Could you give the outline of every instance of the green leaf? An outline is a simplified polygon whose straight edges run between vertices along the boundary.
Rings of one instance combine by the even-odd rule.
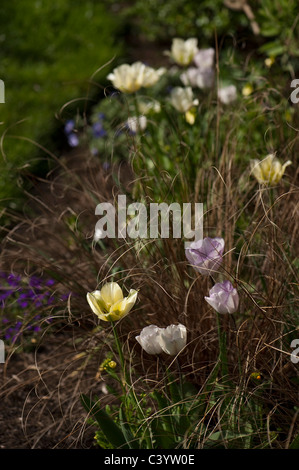
[[[162,424],[164,429],[170,433],[174,434],[171,412],[171,405],[168,399],[160,393],[158,391],[154,391],[153,393],[152,391],[152,397],[157,401],[160,413],[159,413],[158,417]]]
[[[299,449],[299,432],[292,442],[289,447],[291,449]]]
[[[99,405],[91,400],[90,398],[83,394],[82,394],[80,398],[83,406],[88,413],[96,420],[102,431],[108,440],[116,449],[120,448],[124,449],[129,447],[122,431],[107,413],[99,407]]]
[[[284,53],[287,49],[287,47],[279,42],[279,41],[273,41],[269,42],[259,48],[260,51],[266,53],[270,56],[271,56],[275,57]]]
[[[162,427],[160,417],[156,418],[154,418],[151,423],[151,428],[153,436],[155,443],[155,448],[166,449],[170,449],[175,447],[176,443],[175,437],[172,432],[170,432]]]
[[[126,418],[125,411],[124,413],[123,408],[121,405],[119,412],[119,417],[121,429],[127,443],[130,449],[138,449],[139,447],[137,440],[134,437],[131,431],[130,426]]]

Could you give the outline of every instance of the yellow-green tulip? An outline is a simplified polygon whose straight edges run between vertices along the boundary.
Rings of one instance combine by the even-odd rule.
[[[101,290],[96,290],[90,293],[87,293],[87,300],[93,312],[103,321],[117,321],[127,315],[134,305],[137,297],[137,291],[133,289],[130,290],[128,297],[124,297],[122,290],[116,282],[109,282],[104,285]]]
[[[275,156],[275,154],[269,154],[262,161],[256,160],[251,161],[251,169],[252,173],[260,184],[274,185],[278,183],[281,179],[285,171],[285,168],[293,162],[288,161],[282,165],[279,161]]]

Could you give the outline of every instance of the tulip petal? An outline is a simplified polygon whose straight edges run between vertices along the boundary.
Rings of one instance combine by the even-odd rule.
[[[105,315],[105,312],[103,306],[99,300],[93,294],[95,293],[87,293],[87,300],[91,309],[96,315],[100,317],[100,315]]]
[[[105,284],[102,288],[100,292],[101,296],[107,307],[107,310],[114,304],[119,301],[123,299],[123,294],[122,290],[119,285],[115,282],[110,282]]]
[[[162,329],[158,327],[155,325],[149,325],[142,330],[139,336],[135,337],[135,338],[144,350],[147,353],[152,355],[159,354],[163,352],[162,348],[160,344],[160,334]]]
[[[119,319],[128,314],[129,312],[133,307],[136,301],[138,292],[135,290],[131,289],[128,296],[112,305],[110,309],[110,315],[116,316],[117,318],[115,319]]]

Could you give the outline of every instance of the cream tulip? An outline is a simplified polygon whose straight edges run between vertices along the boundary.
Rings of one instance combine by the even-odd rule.
[[[107,79],[111,81],[114,87],[125,93],[132,93],[137,91],[143,87],[150,87],[154,85],[160,78],[164,74],[166,70],[165,68],[160,68],[156,70],[154,68],[147,66],[141,62],[137,61],[131,65],[127,64],[123,64],[113,70],[113,72],[108,75]]]
[[[195,55],[198,51],[197,42],[198,42],[196,38],[190,38],[185,40],[178,38],[173,38],[172,44],[170,53],[168,53],[176,63],[182,66],[189,65],[193,60]]]
[[[128,297],[124,297],[122,290],[116,282],[109,282],[104,285],[101,290],[96,290],[90,293],[87,293],[87,300],[92,311],[103,321],[115,321],[119,320],[129,313],[129,312],[133,307],[137,298],[137,291],[133,289],[130,290]]]
[[[192,89],[191,87],[185,87],[187,88],[179,87],[174,87],[171,92],[170,99],[170,101],[172,105],[178,112],[183,113],[187,113],[192,107],[197,105],[199,104],[197,99],[194,99]]]

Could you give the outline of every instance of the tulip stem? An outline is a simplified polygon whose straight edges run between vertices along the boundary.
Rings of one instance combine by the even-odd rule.
[[[228,366],[227,357],[226,338],[226,334],[223,330],[222,332],[220,317],[220,313],[216,312],[217,324],[218,333],[219,345],[219,358],[221,363],[223,376],[228,376]]]
[[[180,391],[181,395],[181,399],[183,400],[183,390],[182,377],[182,373],[179,361],[177,357],[176,358],[176,365],[178,370],[179,376]]]
[[[137,399],[132,386],[131,383],[129,376],[126,372],[125,367],[125,361],[122,349],[116,329],[113,321],[111,321],[111,324],[114,337],[116,346],[120,361],[122,373],[121,384],[123,391],[127,397],[128,398],[133,400],[134,404],[136,404],[140,410],[140,406]]]
[[[115,325],[113,321],[111,321],[111,324],[114,337],[116,346],[120,361],[121,365],[122,372],[123,372],[125,378],[125,365],[123,352],[120,344],[117,332],[115,328]]]

